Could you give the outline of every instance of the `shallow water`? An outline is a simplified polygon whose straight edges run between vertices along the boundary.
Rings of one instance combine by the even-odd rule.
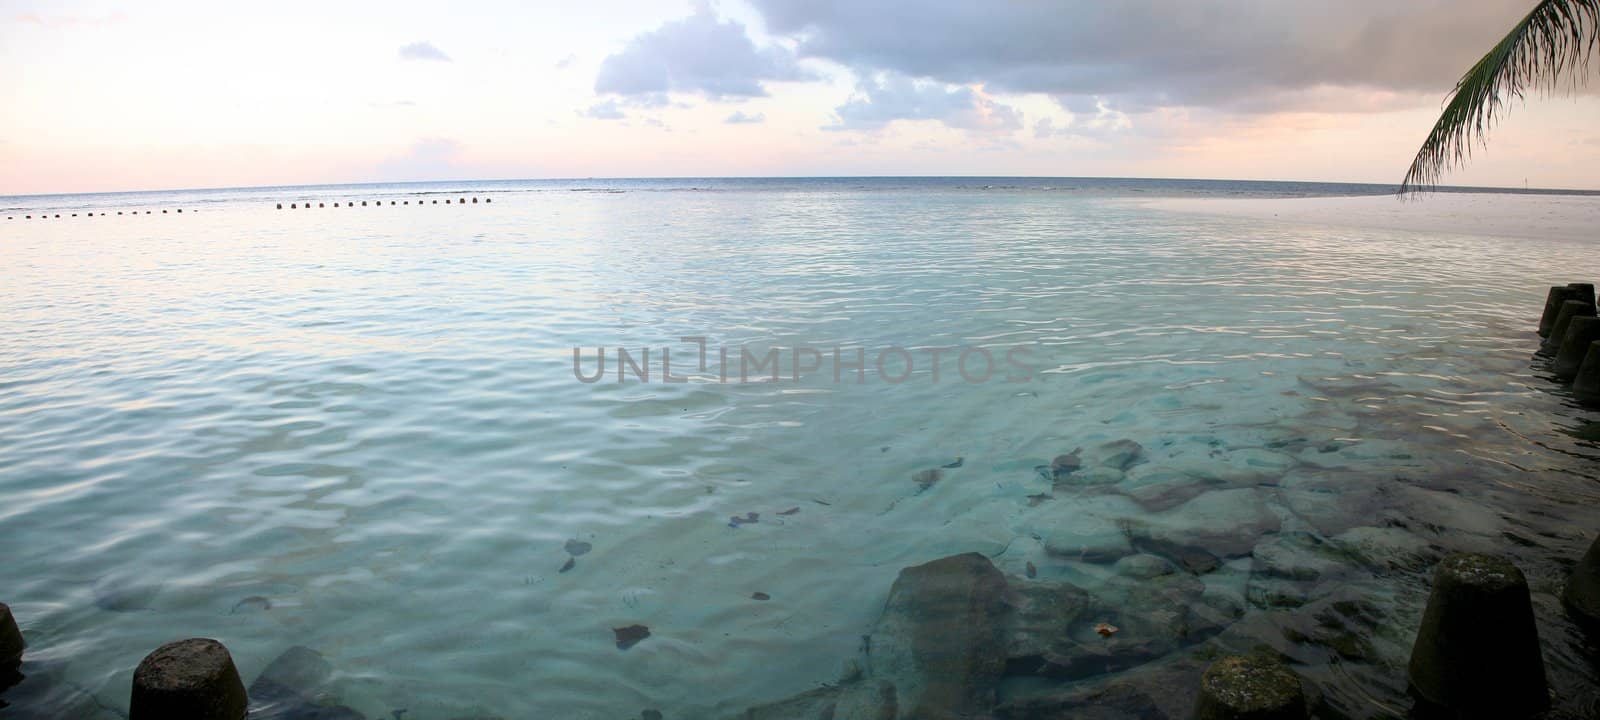
[[[215,636],[229,645],[247,681],[291,644],[317,648],[337,667],[334,693],[365,716],[620,718],[658,707],[669,717],[718,717],[834,681],[873,623],[899,568],[958,552],[981,551],[1007,572],[1105,589],[1113,566],[1045,551],[1051,534],[1106,525],[1141,528],[1211,550],[1225,562],[1203,580],[1241,613],[1209,648],[1273,646],[1353,718],[1404,712],[1404,663],[1426,594],[1429,559],[1451,549],[1510,554],[1531,579],[1552,684],[1570,708],[1594,701],[1591,658],[1556,601],[1563,576],[1596,533],[1598,413],[1577,408],[1531,357],[1546,286],[1600,276],[1595,243],[1554,231],[1526,237],[1473,234],[1474,195],[1429,199],[1461,221],[1419,231],[1318,215],[1289,219],[1137,201],[1133,192],[996,191],[973,185],[734,185],[709,191],[595,192],[513,184],[4,200],[97,212],[97,216],[0,225],[0,578],[30,643],[31,682],[70,688],[116,714],[141,656],[178,636]],[[717,383],[717,362],[698,374],[687,335],[730,350],[805,347],[867,351],[866,382],[836,384],[829,364],[797,381]],[[1356,545],[1376,533],[1365,567],[1333,583],[1292,584],[1293,603],[1261,604],[1251,554],[1294,536]],[[1352,656],[1295,633],[1316,601],[1352,591],[1373,603],[1372,647]],[[1051,485],[1051,458],[1126,438],[1143,447],[1141,460],[1098,484]],[[1025,349],[1027,382],[964,382],[950,353],[935,383],[926,348]],[[573,347],[591,372],[597,347],[651,348],[652,382],[575,379]],[[1598,198],[1480,196],[1556,224],[1593,215]],[[275,202],[454,198],[453,188],[494,203],[276,211]],[[871,362],[886,347],[908,348],[917,365],[907,381],[890,383]],[[619,651],[612,628],[647,624],[651,637]],[[663,347],[691,382],[660,382]],[[923,490],[914,475],[961,460]],[[156,215],[99,216],[135,206]]]

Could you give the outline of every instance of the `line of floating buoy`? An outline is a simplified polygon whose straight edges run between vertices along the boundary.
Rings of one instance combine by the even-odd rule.
[[[276,203],[276,209],[312,209],[312,202],[289,202],[286,208],[283,202]],[[454,199],[448,198],[444,200],[444,204],[479,204],[480,198],[476,197],[462,197]],[[363,200],[358,202],[362,207],[373,206],[384,206],[385,202],[381,200],[371,201]],[[412,204],[409,200],[390,200],[386,203],[390,206],[403,205],[408,206]],[[415,205],[439,204],[438,198],[428,201],[418,199]],[[357,201],[352,200],[344,203],[343,207],[357,207]],[[317,202],[315,208],[327,208],[326,202]],[[492,198],[481,198],[481,202],[487,204],[492,202]],[[332,207],[336,208],[341,207],[341,202],[333,202]]]
[[[26,220],[37,219],[56,219],[64,217],[62,213],[41,213],[36,216],[30,213],[19,216],[14,214],[7,215],[6,220],[22,219]],[[112,211],[102,211],[100,212],[86,212],[81,214],[86,217],[105,216],[113,215]],[[116,211],[115,215],[121,216],[126,214],[132,216],[141,214],[140,210]],[[174,213],[181,214],[185,211],[181,209],[172,210],[162,209],[159,213],[164,214]],[[80,213],[66,213],[67,218],[79,217]],[[143,214],[148,215],[154,214],[154,210],[144,210]]]

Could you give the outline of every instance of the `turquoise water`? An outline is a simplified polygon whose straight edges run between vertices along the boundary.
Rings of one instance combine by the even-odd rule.
[[[1596,696],[1585,648],[1558,608],[1559,583],[1595,533],[1597,414],[1576,407],[1530,358],[1546,286],[1600,275],[1593,242],[1351,227],[1181,212],[1139,200],[1147,195],[1330,195],[1339,188],[902,181],[458,184],[4,199],[5,212],[95,212],[95,217],[5,222],[0,246],[0,578],[30,643],[28,681],[4,695],[19,717],[52,716],[29,697],[119,715],[138,659],[168,639],[210,635],[229,645],[247,681],[292,644],[316,648],[337,668],[326,692],[365,716],[623,718],[657,707],[670,718],[722,717],[835,680],[870,628],[900,567],[976,550],[1007,572],[1104,590],[1118,567],[1062,547],[1116,550],[1129,527],[1210,551],[1221,564],[1201,577],[1231,618],[1219,635],[1169,655],[1272,645],[1350,717],[1387,717],[1404,710],[1404,666],[1433,556],[1457,549],[1509,553],[1531,578],[1553,686],[1570,705]],[[718,383],[715,362],[698,373],[692,335],[716,349],[864,348],[870,364],[865,383],[835,382],[830,367],[781,382]],[[1372,603],[1371,646],[1353,655],[1302,630],[1322,599],[1355,592]],[[596,348],[670,349],[679,383],[576,379],[575,347],[591,370]],[[1337,581],[1276,584],[1261,565],[1306,536],[1350,550]],[[1029,380],[964,382],[949,354],[935,383],[927,348],[1025,349]],[[887,382],[869,360],[885,347],[906,348],[918,364],[905,382]],[[430,204],[275,211],[276,202],[347,202],[353,198]],[[1093,471],[1053,484],[1051,459],[1079,448]],[[647,624],[651,637],[619,651],[612,628]],[[1101,446],[1126,439],[1143,449],[1126,467]],[[492,198],[492,204],[432,204],[450,196]],[[1149,667],[1074,679],[1089,686]]]

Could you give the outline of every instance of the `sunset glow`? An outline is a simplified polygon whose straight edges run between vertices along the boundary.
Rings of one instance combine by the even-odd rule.
[[[1396,183],[1459,72],[1527,8],[1513,0],[1359,2],[1346,14],[1323,2],[1264,10],[1248,2],[1219,2],[1201,17],[1172,12],[1170,33],[1133,30],[1158,3],[1109,7],[1079,2],[1040,23],[1034,2],[1001,4],[978,25],[959,23],[960,6],[946,4],[789,2],[656,3],[607,1],[583,4],[484,2],[459,7],[413,2],[238,6],[203,3],[6,2],[0,5],[0,97],[0,194],[474,178],[880,175],[934,174],[1255,178]],[[1600,188],[1595,97],[1559,93],[1513,104],[1490,144],[1447,181],[1458,184]],[[1217,16],[1236,29],[1216,32]]]

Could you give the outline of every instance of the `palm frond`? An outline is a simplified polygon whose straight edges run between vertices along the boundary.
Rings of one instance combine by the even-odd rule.
[[[1474,144],[1482,142],[1509,98],[1521,99],[1529,89],[1556,90],[1560,76],[1568,75],[1575,86],[1586,76],[1589,58],[1600,41],[1600,0],[1542,0],[1498,43],[1463,75],[1456,85],[1442,113],[1412,163],[1399,189],[1403,195],[1433,188],[1445,170],[1466,160]]]

